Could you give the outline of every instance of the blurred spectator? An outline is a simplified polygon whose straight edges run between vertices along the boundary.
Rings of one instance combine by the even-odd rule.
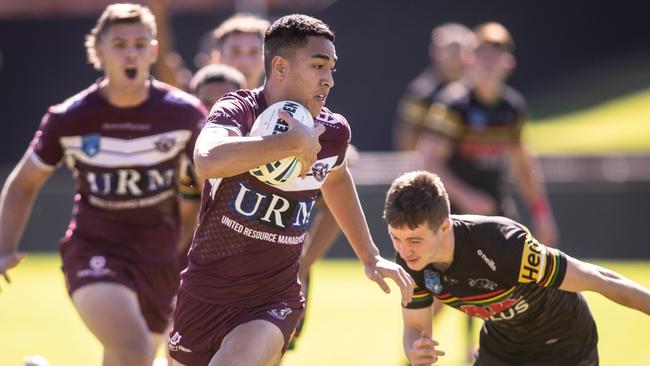
[[[522,141],[522,129],[527,117],[526,105],[522,96],[504,82],[515,68],[514,43],[508,30],[500,24],[494,22],[478,25],[474,30],[478,43],[475,53],[475,60],[468,70],[470,80],[468,84],[454,83],[446,87],[428,110],[422,134],[418,140],[417,148],[425,155],[429,170],[438,174],[448,187],[452,204],[452,212],[516,217],[514,206],[505,194],[503,182],[509,163],[515,183],[529,209],[535,235],[543,244],[557,245],[557,233],[555,221],[548,203],[542,180],[542,174]]]
[[[227,65],[218,65],[212,64],[203,67],[193,76],[190,82],[189,87],[190,92],[200,99],[204,106],[209,110],[224,94],[245,88],[246,81],[244,75],[236,69]]]
[[[454,23],[447,23],[432,29],[428,53],[430,60],[430,65],[410,83],[405,93],[400,100],[393,132],[394,146],[397,150],[413,150],[419,135],[426,123],[426,119],[430,117],[428,113],[431,104],[435,101],[438,94],[446,85],[463,77],[466,66],[471,60],[473,49],[476,44],[476,40],[471,30],[462,24]]]
[[[263,37],[269,26],[269,21],[254,15],[241,13],[233,15],[207,34],[200,42],[200,50],[194,58],[196,66],[200,68],[209,64],[225,64],[235,68],[245,75],[246,82],[245,88],[255,88],[261,84],[264,73],[263,54]],[[179,54],[175,51],[173,33],[170,21],[171,9],[171,0],[149,0],[150,6],[157,20],[159,45],[159,58],[155,65],[155,70],[158,78],[172,85],[187,89],[192,74]]]

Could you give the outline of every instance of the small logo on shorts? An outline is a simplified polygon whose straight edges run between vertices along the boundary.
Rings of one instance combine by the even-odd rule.
[[[191,350],[186,348],[179,344],[182,338],[182,337],[177,330],[169,340],[168,343],[168,349],[171,351],[178,351],[190,353],[192,352]]]
[[[92,256],[89,261],[89,269],[85,269],[77,271],[77,277],[81,278],[84,277],[94,277],[111,276],[115,276],[115,272],[110,269],[105,267],[106,265],[106,258],[103,256]]]
[[[276,309],[268,310],[267,313],[272,316],[280,320],[285,320],[288,315],[292,313],[292,310],[289,308],[284,308],[282,309]]]

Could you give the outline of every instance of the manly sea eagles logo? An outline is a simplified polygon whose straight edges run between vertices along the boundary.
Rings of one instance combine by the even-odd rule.
[[[329,168],[329,164],[324,163],[320,162],[318,162],[312,166],[312,172],[315,179],[319,182],[323,182],[328,172]]]
[[[90,134],[88,135],[82,136],[82,144],[81,149],[87,156],[92,157],[96,156],[100,150],[100,134]]]
[[[161,152],[168,152],[175,144],[175,139],[172,137],[162,137],[156,141],[155,144],[156,149]]]
[[[429,270],[425,270],[424,273],[425,281],[425,285],[428,290],[437,295],[441,293],[443,288],[440,282],[440,277],[439,273]]]
[[[288,308],[284,308],[280,309],[272,309],[267,311],[268,314],[280,320],[285,320],[288,315],[292,313],[292,309]]]

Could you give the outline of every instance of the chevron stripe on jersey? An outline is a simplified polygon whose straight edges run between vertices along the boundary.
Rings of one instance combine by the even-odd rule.
[[[172,159],[184,149],[192,134],[190,130],[175,130],[158,134],[132,139],[122,139],[110,137],[98,136],[97,151],[90,154],[84,148],[84,136],[68,136],[60,138],[61,145],[65,148],[68,155],[81,162],[89,165],[108,168],[144,165],[154,165]]]

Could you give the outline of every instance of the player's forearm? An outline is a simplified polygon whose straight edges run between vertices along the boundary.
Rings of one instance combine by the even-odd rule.
[[[413,350],[413,346],[416,340],[421,337],[421,331],[415,328],[405,327],[403,333],[403,349],[406,357],[408,361],[412,363],[411,357]]]
[[[650,291],[637,283],[615,272],[598,266],[594,266],[599,275],[602,279],[596,282],[593,290],[600,293],[607,298],[624,306],[638,310],[650,315]]]
[[[543,175],[540,167],[536,160],[526,150],[523,146],[511,147],[510,160],[511,168],[513,172],[513,179],[519,190],[531,213],[536,214],[535,210],[540,201],[546,203],[547,199],[543,184]]]
[[[15,252],[31,212],[38,190],[31,189],[27,187],[23,187],[10,176],[7,181],[0,197],[0,255]]]
[[[364,264],[373,263],[379,255],[379,251],[373,241],[362,209],[360,204],[354,183],[347,167],[345,166],[336,171],[332,172],[321,189],[324,198],[336,221],[358,257]]]
[[[264,164],[291,156],[295,156],[299,150],[298,145],[288,133],[262,137],[239,137],[231,136],[212,141],[197,141],[194,157],[196,174],[202,179],[219,178],[228,177],[240,174]]]

